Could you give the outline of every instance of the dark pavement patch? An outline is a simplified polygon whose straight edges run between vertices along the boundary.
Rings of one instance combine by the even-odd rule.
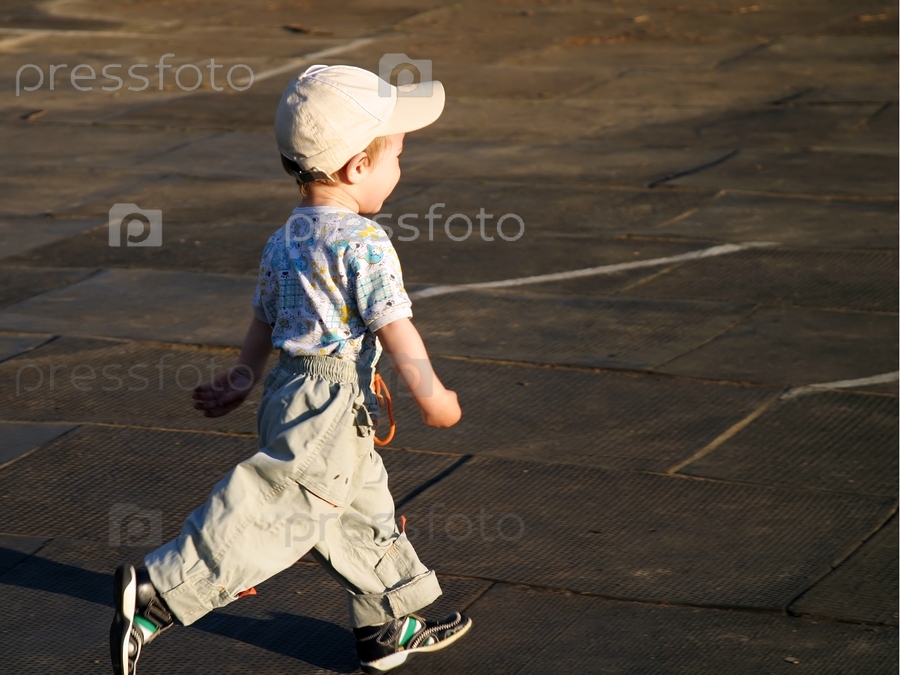
[[[860,155],[840,152],[812,151],[798,151],[779,153],[760,150],[746,150],[728,161],[704,171],[673,180],[671,184],[694,187],[760,191],[778,193],[822,195],[866,195],[895,198],[898,173],[895,155]]]
[[[67,424],[39,424],[17,423],[0,423],[0,435],[3,439],[3,444],[0,448],[0,467],[49,442],[72,429],[75,425]]]
[[[851,201],[798,199],[735,193],[727,193],[683,219],[658,227],[659,235],[672,234],[681,236],[733,241],[769,241],[809,248],[828,247],[897,249],[898,243],[897,215],[898,207],[897,201]]]
[[[71,236],[106,223],[107,219],[93,219],[81,220],[44,217],[35,218],[8,218],[0,219],[0,257],[11,256],[17,253],[51,244],[58,247],[65,246],[61,241]],[[85,267],[89,265],[75,263],[75,267]],[[3,264],[9,264],[9,259],[3,260]],[[46,250],[53,250],[50,246]]]
[[[777,389],[700,382],[674,378],[542,368],[438,358],[433,363],[443,384],[458,392],[463,413],[460,423],[449,429],[430,429],[423,424],[418,410],[391,370],[383,373],[394,394],[398,429],[392,445],[402,447],[611,468],[663,471],[694,454],[761,404],[766,398],[776,395]]]
[[[766,249],[742,251],[731,255],[690,262],[625,292],[631,297],[730,301],[893,312],[898,308],[898,259],[896,251],[851,252],[847,251],[821,252],[801,250]]]
[[[414,301],[414,319],[431,351],[440,354],[573,365],[636,368],[648,368],[684,353],[731,326],[751,309],[752,305],[729,303],[609,299],[530,293],[526,291],[504,292],[479,291],[459,293]]]
[[[176,626],[143,651],[140,666],[146,672],[245,673],[249,670],[260,673],[358,673],[353,637],[348,625],[345,591],[316,565],[299,563],[257,586],[258,594],[237,601],[200,619],[188,628]],[[0,578],[8,610],[0,618],[0,653],[4,653],[4,664],[14,672],[28,674],[62,672],[79,674],[105,672],[109,669],[108,629],[112,616],[112,584],[115,567],[123,563],[137,563],[149,549],[121,549],[94,542],[56,539]],[[444,594],[427,611],[428,618],[439,618],[475,600],[490,584],[486,581],[441,577]],[[47,617],[56,622],[50,638]]]
[[[486,230],[495,236],[497,219],[507,213],[517,214],[525,221],[525,237],[535,230],[548,234],[629,234],[659,225],[707,202],[715,195],[715,191],[652,190],[631,188],[615,189],[572,183],[553,186],[552,196],[530,184],[516,184],[489,178],[483,181],[462,181],[422,182],[415,173],[403,178],[396,193],[384,205],[381,212],[392,216],[382,221],[394,225],[402,214],[414,214],[403,222],[418,223],[423,238],[428,231],[425,215],[434,204],[433,213],[442,215],[433,221],[435,230],[442,233],[447,217],[459,212],[471,218],[476,232],[479,225],[475,218],[481,209],[495,217],[486,221]],[[504,229],[510,236],[515,234],[515,221],[504,221]],[[402,228],[394,227],[399,234],[406,235]],[[465,225],[464,221],[454,221],[454,226]],[[405,147],[403,157],[405,161],[408,151]],[[410,152],[416,153],[415,145]]]
[[[37,270],[18,267],[0,267],[0,307],[6,307],[48,291],[70,285],[86,279],[96,270],[89,269],[43,269]]]
[[[6,258],[3,263],[23,266],[64,268],[70,266],[104,268],[114,267],[171,270],[189,270],[196,272],[257,276],[262,252],[268,239],[280,226],[279,222],[217,224],[206,222],[169,222],[164,219],[162,245],[157,247],[109,246],[107,228],[89,231]],[[288,209],[283,220],[291,213]]]
[[[680,473],[724,480],[780,486],[888,496],[897,496],[898,468],[898,407],[896,398],[835,392],[818,392],[778,401],[750,425],[710,453],[682,469]]]
[[[156,546],[178,534],[187,515],[205,503],[214,485],[241,461],[257,453],[258,443],[256,438],[127,428],[83,427],[0,470],[0,531],[15,534],[74,538],[108,542],[113,546],[145,545]],[[384,453],[390,476],[393,497],[401,498],[451,465],[457,458],[440,455],[391,451]]]
[[[796,601],[789,610],[794,613],[838,618],[843,620],[898,625],[898,531],[897,518],[895,517],[849,558]]]
[[[252,299],[257,281],[256,276],[217,275],[180,271],[107,269],[78,284],[48,292],[0,310],[0,330],[114,337],[187,343],[239,346],[253,317]]]
[[[260,400],[262,387],[256,387],[241,407],[224,417],[208,419],[192,408],[191,390],[201,381],[207,382],[237,362],[237,351],[202,349],[119,341],[62,337],[41,348],[0,365],[0,408],[7,419],[47,422],[62,419],[72,422],[117,424],[178,429],[213,430],[256,433],[256,408]]]
[[[897,631],[761,614],[627,603],[497,584],[472,606],[473,631],[458,648],[449,649],[441,660],[410,662],[409,674],[450,675],[467,672],[490,673],[587,673],[732,674],[789,673],[798,668],[828,675],[851,673],[887,675],[897,670]]]
[[[543,232],[529,236],[528,232],[517,241],[504,241],[496,233],[486,229],[485,239],[478,231],[478,223],[474,224],[473,233],[462,241],[454,241],[451,237],[465,237],[467,230],[436,231],[432,241],[427,240],[427,222],[418,240],[406,242],[399,241],[397,236],[414,236],[395,229],[394,243],[401,261],[406,282],[418,284],[443,284],[474,283],[569,271],[580,269],[677,255],[704,248],[702,244],[619,240],[606,237],[567,237]],[[577,288],[582,293],[612,292],[629,284],[635,275],[621,273],[580,278],[562,288]],[[508,236],[514,236],[518,228],[514,220],[512,224],[504,223]],[[649,267],[639,271],[644,276],[654,273],[658,268]],[[545,283],[527,286],[528,291],[545,287]],[[558,290],[563,281],[552,285]],[[495,241],[487,240],[492,235]]]
[[[790,490],[589,468],[476,457],[404,506],[408,534],[421,554],[439,561],[444,572],[634,600],[782,610],[891,513],[894,499]]]
[[[51,340],[54,336],[47,334],[28,334],[0,333],[0,361],[4,361],[22,353],[34,349]]]
[[[866,377],[897,370],[897,319],[896,315],[829,311],[795,308],[762,308],[723,335],[697,350],[679,358],[660,369],[665,372],[706,377],[801,385]]]

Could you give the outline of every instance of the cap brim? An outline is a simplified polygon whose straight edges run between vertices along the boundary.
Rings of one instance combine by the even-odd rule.
[[[415,88],[408,91],[398,88],[396,104],[393,112],[385,125],[384,135],[412,132],[427,126],[436,121],[441,114],[445,103],[445,95],[443,85],[438,81],[418,83]]]

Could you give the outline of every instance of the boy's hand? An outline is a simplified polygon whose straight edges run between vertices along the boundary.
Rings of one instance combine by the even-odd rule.
[[[197,410],[203,411],[205,417],[212,418],[226,415],[239,406],[248,396],[254,383],[252,372],[245,366],[235,366],[220,375],[211,382],[201,384],[194,389],[192,397],[195,402],[193,407]]]
[[[425,424],[432,427],[443,428],[455,425],[461,418],[461,409],[458,402],[457,394],[453,390],[443,389],[442,393],[434,396],[417,400],[422,410],[422,417]]]

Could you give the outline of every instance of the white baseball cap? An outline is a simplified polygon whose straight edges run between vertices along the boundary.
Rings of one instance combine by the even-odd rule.
[[[332,66],[314,65],[295,78],[287,87],[280,102],[275,119],[275,134],[280,154],[298,165],[301,170],[296,177],[302,182],[324,178],[341,168],[352,157],[363,150],[377,137],[414,131],[432,123],[442,114],[445,98],[443,86],[437,81],[408,86],[399,88],[386,82],[373,73],[360,68],[343,65]],[[430,92],[427,96],[419,95],[419,91]]]

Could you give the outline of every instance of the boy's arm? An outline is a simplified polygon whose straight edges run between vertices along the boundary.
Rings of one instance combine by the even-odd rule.
[[[266,323],[254,317],[246,333],[238,363],[216,378],[212,382],[199,385],[193,392],[194,408],[203,411],[206,417],[218,417],[227,414],[237,407],[245,400],[255,383],[262,379],[268,358],[272,348],[271,338],[272,328]]]
[[[457,423],[462,415],[455,392],[445,388],[435,374],[419,333],[407,317],[392,322],[374,331],[389,358],[405,383],[422,412],[423,420],[427,425],[435,427],[448,427]]]

